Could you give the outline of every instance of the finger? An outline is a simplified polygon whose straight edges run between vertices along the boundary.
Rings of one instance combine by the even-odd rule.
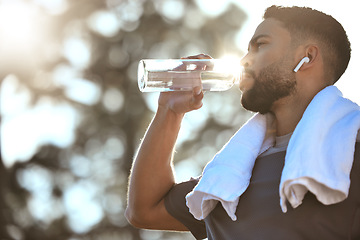
[[[182,58],[180,59],[184,60],[182,64],[171,70],[177,71],[181,71],[188,70],[189,66],[195,65],[197,67],[190,67],[191,70],[204,70],[208,68],[208,66],[214,65],[211,62],[205,61],[204,62],[200,61],[195,61],[201,59],[202,60],[205,58]],[[195,60],[192,60],[193,59]]]
[[[193,97],[199,97],[197,96],[201,95],[202,91],[202,86],[200,85],[196,86],[193,88]]]
[[[201,88],[199,87],[194,87],[193,90],[193,94],[192,98],[190,102],[190,108],[193,109],[198,109],[202,107],[203,103],[202,104],[202,100],[204,96],[204,95]]]
[[[206,54],[197,54],[199,55],[195,55],[186,57],[188,59],[212,59],[212,57]]]
[[[213,67],[213,63],[209,61],[210,62],[199,62],[193,61],[195,62],[189,61],[187,61],[183,63],[187,66],[191,64],[196,64],[196,68],[193,70],[211,70]],[[186,60],[193,59],[212,59],[212,57],[206,54],[197,54],[199,55],[194,55],[186,57],[185,57],[180,58]]]
[[[203,105],[202,99],[203,95],[203,93],[202,93],[196,97],[193,97],[191,101],[190,102],[190,107],[189,105],[190,111],[192,110],[195,110],[200,109]]]
[[[195,55],[184,57],[179,58],[184,60],[189,59],[212,59],[212,57],[206,54],[197,54],[199,55]],[[200,63],[188,61],[185,64],[185,62],[179,66],[173,69],[174,70],[179,71],[186,70],[187,66],[187,65],[196,63],[198,64]],[[203,64],[196,66],[196,70],[205,70],[207,67]]]

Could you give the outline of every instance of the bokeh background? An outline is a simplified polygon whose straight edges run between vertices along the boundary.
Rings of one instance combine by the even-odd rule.
[[[248,42],[256,27],[260,23],[264,9],[273,4],[309,6],[333,15],[343,24],[353,45],[353,56],[347,72],[338,84],[344,95],[356,102],[360,101],[357,67],[359,63],[359,34],[356,22],[356,1],[304,1],[170,0],[0,0],[0,117],[1,122],[0,201],[0,239],[29,240],[59,239],[63,240],[172,239],[193,239],[190,234],[140,230],[129,225],[124,216],[128,177],[134,155],[144,133],[156,110],[158,93],[141,93],[137,86],[137,67],[139,60],[149,58],[174,58],[206,52],[215,58],[241,58],[246,51]],[[232,135],[252,114],[239,105],[240,91],[235,87],[229,91],[218,93],[206,92],[203,109],[187,114],[184,120],[176,148],[175,165],[177,182],[201,174],[202,168]]]

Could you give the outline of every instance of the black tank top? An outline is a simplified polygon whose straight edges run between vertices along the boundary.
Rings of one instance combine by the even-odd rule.
[[[262,155],[256,160],[249,187],[240,198],[236,213],[237,221],[232,221],[220,204],[208,215],[204,221],[198,221],[190,214],[185,202],[185,197],[194,187],[199,179],[195,179],[175,185],[165,198],[165,206],[169,213],[185,225],[192,233],[196,239],[221,240],[235,239],[244,240],[289,240],[338,240],[342,239],[351,240],[360,239],[360,143],[356,143],[354,161],[350,177],[351,183],[348,198],[342,202],[331,205],[322,205],[312,193],[307,193],[301,205],[294,209],[289,205],[287,213],[282,212],[280,206],[279,187],[281,175],[285,159],[285,151]]]

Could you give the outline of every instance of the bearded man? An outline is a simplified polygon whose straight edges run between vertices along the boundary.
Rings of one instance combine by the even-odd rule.
[[[184,113],[201,108],[203,96],[201,85],[194,87],[193,92],[173,92],[161,93],[158,103],[158,109],[136,155],[130,177],[128,201],[126,216],[130,223],[139,228],[184,231],[190,231],[196,239],[293,239],[360,239],[360,148],[358,134],[360,123],[360,107],[342,96],[340,91],[333,85],[345,71],[350,59],[350,43],[342,26],[333,17],[309,8],[271,6],[266,10],[263,21],[256,30],[249,44],[248,52],[240,62],[245,70],[239,87],[242,92],[241,103],[247,109],[256,113],[230,140],[206,167],[201,177],[181,183],[175,183],[172,165],[173,151]],[[188,58],[210,58],[202,54]]]

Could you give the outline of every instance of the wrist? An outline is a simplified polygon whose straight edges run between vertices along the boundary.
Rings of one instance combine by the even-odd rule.
[[[156,115],[159,116],[164,117],[166,119],[174,121],[179,121],[181,122],[185,114],[186,113],[179,113],[175,112],[170,108],[167,106],[165,106],[159,105],[157,110]]]

